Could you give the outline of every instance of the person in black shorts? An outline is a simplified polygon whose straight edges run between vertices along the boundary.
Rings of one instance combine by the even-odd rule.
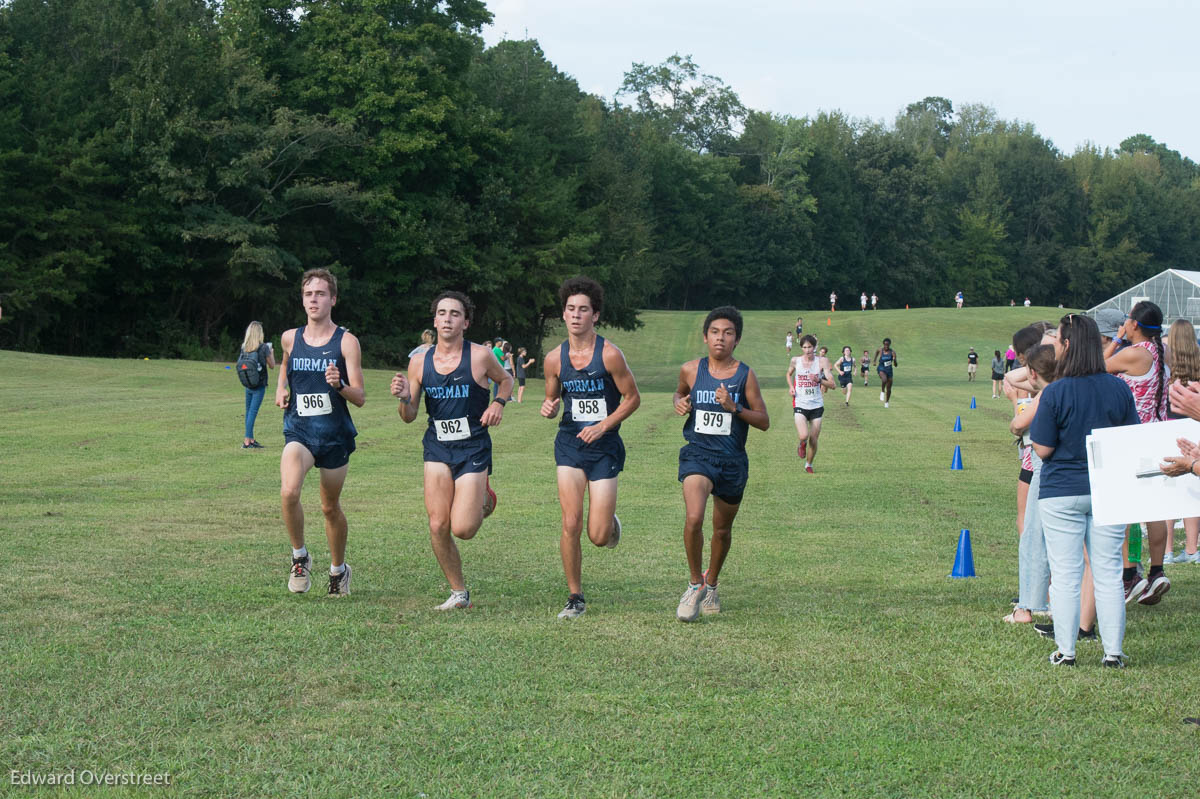
[[[423,440],[424,460],[424,496],[433,551],[452,591],[449,598],[435,609],[440,610],[466,609],[473,606],[465,583],[460,554],[453,538],[468,540],[474,537],[484,520],[494,509],[497,501],[488,479],[492,469],[492,450],[489,429],[502,423],[504,407],[512,395],[513,379],[486,345],[474,345],[463,336],[473,317],[474,305],[466,295],[455,291],[444,291],[435,298],[431,306],[438,343],[410,363],[408,377],[398,372],[391,382],[391,392],[400,402],[398,412],[405,424],[418,418],[416,399],[424,392],[428,424]],[[489,401],[488,380],[498,385],[497,397]]]
[[[835,362],[834,366],[838,374],[838,382],[840,387],[844,390],[845,406],[849,407],[853,384],[853,373],[855,365],[855,360],[852,349],[848,346],[844,346],[842,352],[842,356]]]
[[[754,370],[732,357],[743,330],[743,319],[738,309],[725,305],[709,312],[702,329],[709,356],[684,363],[673,400],[676,413],[687,418],[683,431],[687,444],[680,450],[678,478],[682,484],[685,506],[684,544],[690,575],[689,584],[678,605],[676,615],[682,621],[695,621],[699,614],[720,613],[717,585],[722,564],[730,549],[732,524],[740,506],[749,473],[745,445],[749,425],[764,431],[769,428],[769,417]],[[703,570],[703,523],[709,494],[714,497],[713,528],[709,569]]]
[[[864,383],[863,382],[864,387],[868,386],[868,378],[871,362],[871,358],[868,350],[864,350],[860,363],[861,365],[861,373]]]
[[[968,356],[968,382],[974,382],[977,371],[979,358],[978,354],[973,347],[970,346]]]
[[[526,348],[522,347],[518,349],[517,356],[514,362],[516,371],[516,379],[518,384],[517,395],[517,400],[518,404],[523,402],[523,396],[526,385],[526,372],[532,365],[536,363],[536,359],[528,357]]]
[[[803,332],[803,322],[802,317],[797,317],[795,328],[795,335],[797,343]]]
[[[281,485],[282,515],[292,546],[292,563],[287,587],[295,594],[309,591],[312,560],[305,544],[301,490],[306,474],[315,466],[320,470],[320,491],[330,558],[329,596],[345,596],[350,594],[351,568],[345,561],[348,526],[339,502],[357,432],[348,410],[348,403],[361,407],[366,403],[359,339],[331,320],[331,311],[337,300],[337,282],[335,276],[325,269],[310,269],[302,275],[302,301],[307,317],[305,326],[287,331],[281,337],[282,355],[274,403],[284,410],[285,445],[281,457]]]
[[[569,338],[547,354],[544,362],[545,398],[540,413],[552,419],[563,405],[563,415],[554,444],[558,492],[562,515],[560,551],[569,592],[567,603],[557,618],[572,619],[586,612],[581,573],[584,495],[589,496],[587,535],[595,546],[613,548],[620,542],[621,526],[616,514],[618,476],[624,467],[625,451],[618,426],[640,406],[640,391],[620,349],[594,332],[603,307],[603,289],[597,282],[583,276],[566,280],[558,290]]]
[[[891,347],[891,338],[885,338],[882,343],[882,347],[877,351],[874,357],[877,367],[877,371],[881,380],[881,389],[880,400],[884,402],[885,408],[889,407],[892,388],[893,370],[898,364],[896,353]]]

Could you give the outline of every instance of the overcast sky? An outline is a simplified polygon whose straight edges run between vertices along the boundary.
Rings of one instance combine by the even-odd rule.
[[[1142,132],[1200,162],[1200,119],[1196,101],[1200,86],[1195,40],[1200,24],[1200,3],[1151,0],[1137,3],[1102,0],[1010,0],[1004,3],[873,0],[745,0],[741,3],[706,0],[488,0],[496,20],[483,31],[488,45],[507,37],[538,39],[548,59],[579,82],[581,89],[611,99],[632,62],[657,64],[674,53],[691,54],[702,72],[720,77],[752,108],[801,117],[836,108],[851,116],[892,123],[899,109],[929,95],[948,97],[957,107],[975,101],[992,106],[1001,119],[1030,122],[1067,155],[1086,142],[1114,149],[1125,137]]]

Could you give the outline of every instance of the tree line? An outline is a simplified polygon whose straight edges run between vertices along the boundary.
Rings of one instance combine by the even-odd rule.
[[[971,304],[1006,304],[1012,298],[1083,308],[1165,268],[1200,269],[1200,174],[1197,164],[1143,133],[1113,149],[1084,148],[1066,156],[1027,122],[1001,120],[992,108],[929,97],[906,106],[889,125],[829,111],[802,118],[745,108],[733,89],[683,55],[631,67],[612,102],[584,92],[528,39],[485,47],[479,32],[491,16],[481,0],[0,0],[0,301],[0,347],[73,354],[229,358],[250,318],[276,333],[299,320],[297,278],[306,267],[327,266],[340,278],[338,321],[362,333],[367,364],[400,363],[429,319],[428,299],[444,287],[467,291],[478,305],[473,337],[501,336],[535,345],[559,314],[554,289],[567,276],[586,272],[606,285],[605,322],[632,328],[639,308],[697,309],[730,302],[749,308],[818,308],[832,290],[853,302],[861,291],[878,293],[882,307],[945,304],[961,289]]]

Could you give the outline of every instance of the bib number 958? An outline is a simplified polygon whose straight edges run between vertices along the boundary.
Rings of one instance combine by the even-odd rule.
[[[608,415],[606,402],[605,398],[577,398],[573,400],[572,413],[572,420],[578,422],[600,422]]]

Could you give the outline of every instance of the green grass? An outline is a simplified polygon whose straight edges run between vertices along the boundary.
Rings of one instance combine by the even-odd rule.
[[[421,425],[403,426],[387,393],[388,372],[367,373],[368,406],[353,413],[360,432],[343,501],[350,525],[353,596],[343,602],[286,593],[287,544],[278,509],[279,412],[264,406],[257,429],[267,451],[240,451],[242,391],[223,364],[96,360],[1,353],[0,538],[8,563],[0,584],[0,796],[40,793],[9,785],[8,771],[171,772],[175,794],[194,796],[682,796],[1024,797],[1108,795],[1193,796],[1200,781],[1196,728],[1181,721],[1200,714],[1195,677],[1200,567],[1170,567],[1174,588],[1161,606],[1130,608],[1124,673],[1100,670],[1097,644],[1080,643],[1080,667],[1064,672],[1045,663],[1053,643],[999,621],[1016,590],[1015,453],[1006,430],[1007,404],[991,400],[986,364],[1017,326],[1058,311],[1006,308],[861,312],[805,312],[806,327],[837,353],[844,341],[860,353],[890,335],[900,356],[892,408],[883,410],[875,386],[857,387],[849,410],[832,394],[814,477],[800,472],[784,380],[784,337],[796,313],[750,313],[740,353],[762,378],[774,426],[750,436],[751,478],[722,581],[723,614],[683,626],[672,615],[687,578],[681,540],[682,504],[676,472],[681,423],[669,404],[679,363],[700,353],[700,313],[649,312],[639,333],[614,332],[644,390],[642,407],[622,429],[629,453],[619,507],[626,533],[618,550],[584,550],[587,615],[573,624],[554,620],[566,596],[557,547],[559,525],[551,445],[556,425],[538,417],[539,381],[494,434],[499,508],[474,540],[460,546],[476,610],[448,615],[431,610],[447,590],[430,550],[421,496]],[[960,527],[972,529],[977,580],[948,580]],[[310,544],[320,572],[328,566],[314,479],[305,488]],[[967,346],[981,351],[980,383],[964,382]],[[948,471],[954,445],[962,445],[966,470]],[[136,791],[77,789],[69,795],[130,795]]]

